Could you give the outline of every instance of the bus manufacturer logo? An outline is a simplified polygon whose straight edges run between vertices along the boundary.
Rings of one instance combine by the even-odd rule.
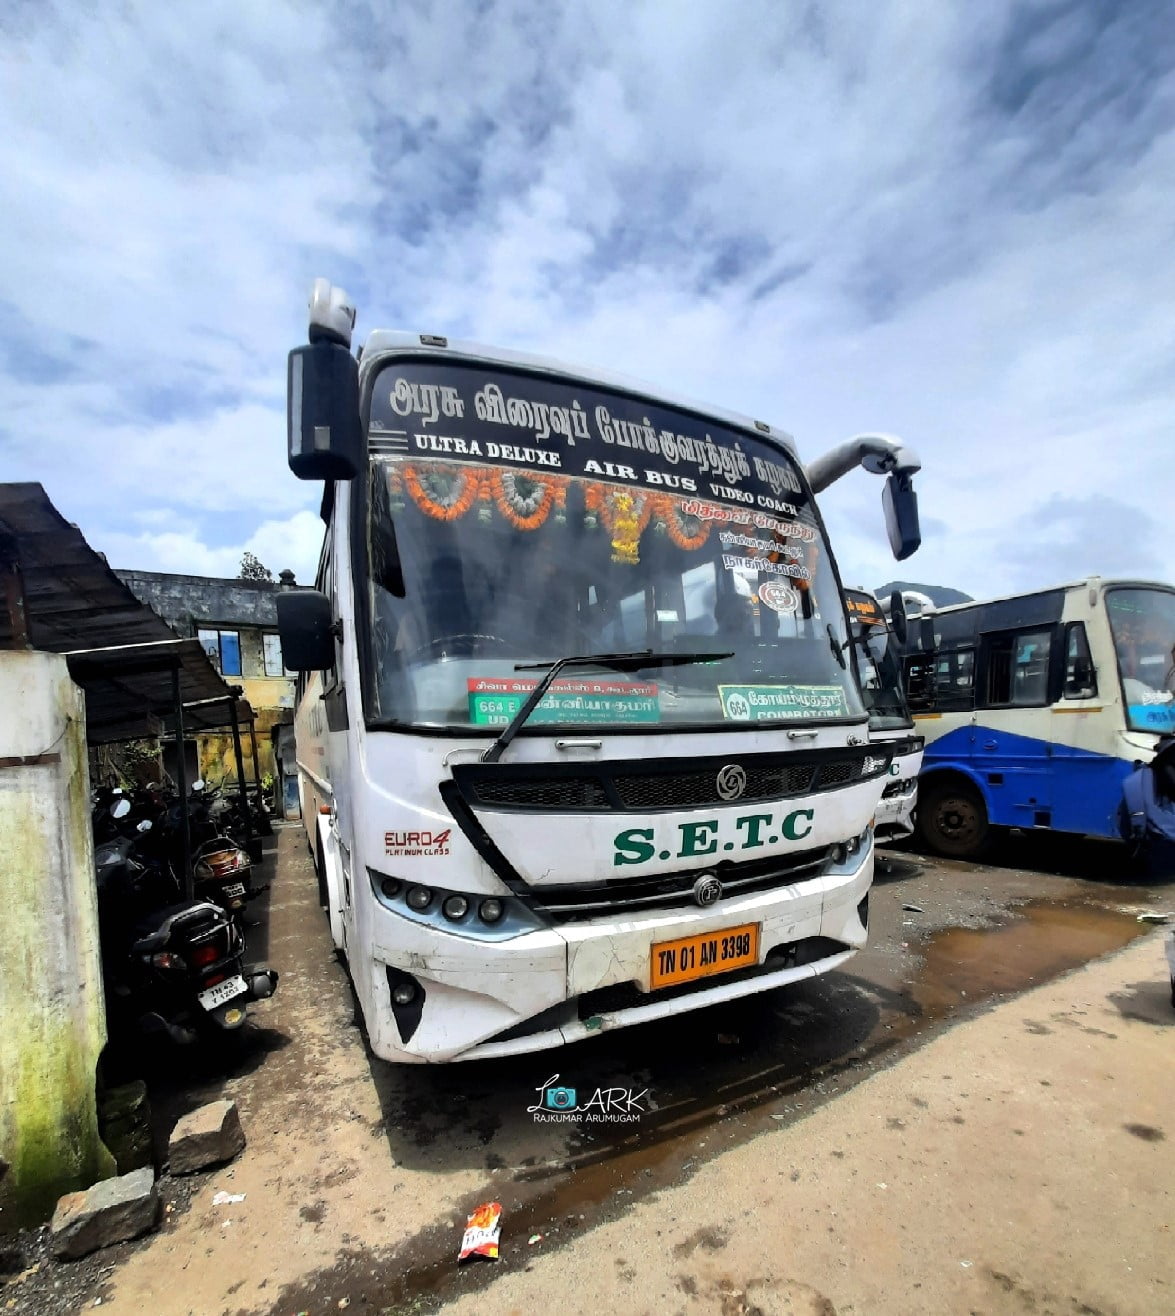
[[[719,797],[726,801],[732,801],[741,797],[746,789],[746,773],[739,764],[728,764],[719,770],[716,779],[716,787]]]
[[[443,857],[449,855],[451,828],[440,831],[385,831],[385,851],[388,856],[403,857]]]
[[[723,893],[722,884],[711,874],[704,874],[695,881],[692,891],[694,901],[700,908],[706,908],[716,903],[721,897]]]

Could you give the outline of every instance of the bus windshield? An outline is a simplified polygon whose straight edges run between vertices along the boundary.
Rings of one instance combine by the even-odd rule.
[[[850,626],[861,685],[862,695],[872,728],[879,730],[912,727],[902,686],[901,663],[894,637],[874,597],[861,591],[846,591]]]
[[[1153,588],[1119,587],[1107,590],[1106,603],[1122,684],[1128,725],[1131,730],[1164,733],[1175,732],[1175,592]]]
[[[859,720],[865,715],[848,665],[846,620],[836,575],[810,493],[789,455],[753,435],[640,399],[563,379],[463,364],[397,359],[375,376],[370,406],[367,541],[367,711],[369,723],[472,731],[507,725],[542,675],[516,668],[579,655],[639,651],[700,655],[700,660],[631,674],[578,666],[557,678],[526,725],[707,728],[734,723]]]

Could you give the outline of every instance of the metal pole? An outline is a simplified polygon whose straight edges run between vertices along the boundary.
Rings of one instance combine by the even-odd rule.
[[[194,900],[194,883],[191,861],[191,844],[183,714],[180,686],[180,669],[178,661],[173,668],[173,697],[175,709],[175,737],[177,752],[177,784],[181,805],[181,825],[183,845],[183,880],[185,899]]]
[[[238,774],[239,796],[245,820],[246,847],[247,851],[253,835],[251,813],[248,800],[245,780],[242,749],[236,703],[236,695],[229,698],[230,721],[233,737],[236,768]]]
[[[249,727],[254,783],[260,808],[261,799],[261,786],[259,770],[257,744],[255,733],[255,717],[251,715],[249,721]]]

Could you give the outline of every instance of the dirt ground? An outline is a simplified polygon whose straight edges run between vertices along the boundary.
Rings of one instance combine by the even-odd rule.
[[[1175,907],[1175,888],[1122,886],[1110,848],[1020,850],[990,866],[937,863],[893,853],[874,887],[870,950],[837,975],[744,1002],[591,1040],[563,1052],[474,1065],[393,1069],[368,1054],[343,969],[332,952],[300,830],[280,828],[268,909],[250,940],[250,957],[281,969],[279,995],[255,1009],[249,1052],[236,1062],[183,1052],[157,1058],[147,1071],[161,1139],[183,1111],[224,1094],[237,1100],[250,1144],[232,1166],[185,1180],[160,1180],[171,1209],[159,1234],[66,1267],[48,1262],[0,1291],[0,1307],[18,1315],[91,1309],[168,1313],[420,1312],[453,1303],[458,1311],[855,1312],[923,1311],[1148,1312],[1172,1309],[1170,1100],[1172,1012],[1159,940],[1137,913]],[[582,1090],[614,1084],[648,1091],[648,1109],[634,1129],[539,1125],[526,1109],[554,1072]],[[492,1197],[504,1204],[502,1260],[458,1269],[455,1256],[466,1211]],[[214,1207],[220,1189],[245,1200]]]

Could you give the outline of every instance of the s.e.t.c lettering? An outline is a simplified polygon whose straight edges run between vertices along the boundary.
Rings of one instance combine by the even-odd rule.
[[[724,841],[722,821],[717,818],[693,820],[678,824],[675,849],[661,849],[660,858],[690,858],[721,853],[727,854],[760,848],[781,838],[790,841],[802,840],[811,832],[814,819],[814,809],[797,809],[776,820],[773,814],[764,812],[737,816],[729,827],[731,836]],[[659,855],[654,828],[632,828],[619,833],[614,839],[613,866],[644,865]]]

